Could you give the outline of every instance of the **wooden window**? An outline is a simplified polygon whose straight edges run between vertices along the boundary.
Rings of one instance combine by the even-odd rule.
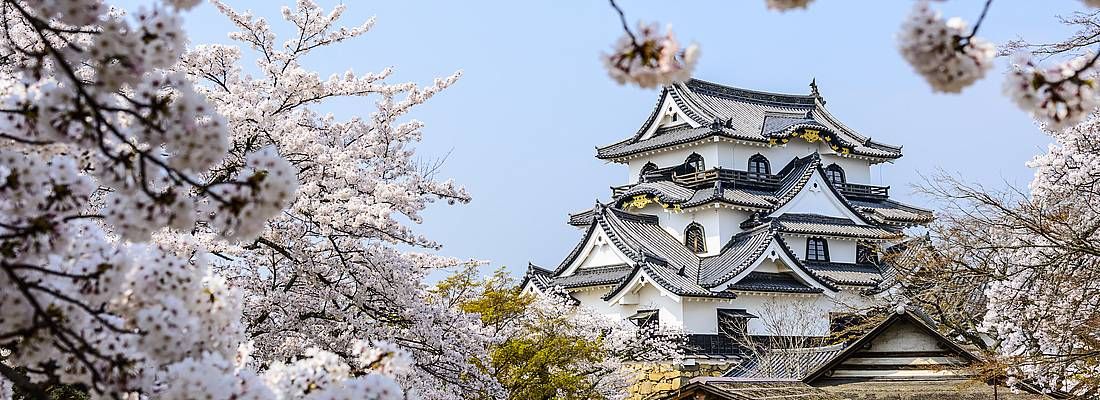
[[[659,325],[659,310],[638,310],[635,314],[627,318],[642,330],[651,330],[656,329]]]
[[[857,248],[856,261],[860,264],[878,264],[878,251],[877,247],[873,242],[857,242]]]
[[[836,184],[845,184],[845,175],[843,169],[839,165],[835,164],[831,164],[825,169],[825,173],[827,178],[831,183]]]
[[[748,172],[758,174],[770,174],[770,164],[767,158],[760,154],[755,154],[749,158],[748,167]]]
[[[657,165],[651,162],[649,162],[643,166],[640,172],[639,177],[639,182],[648,182],[646,175],[658,169]]]
[[[726,309],[720,308],[716,310],[717,312],[717,330],[720,336],[724,338],[742,338],[747,332],[747,326],[749,318],[755,318],[755,316],[746,312],[746,310],[740,309]]]
[[[702,253],[706,252],[705,236],[703,227],[700,224],[693,222],[685,229],[685,246],[689,248],[692,251],[698,253]]]
[[[693,153],[686,158],[685,164],[689,166],[693,171],[690,172],[699,172],[705,170],[705,165],[704,158],[700,155],[696,153]]]
[[[822,238],[807,238],[806,256],[806,260],[813,261],[829,261],[828,248],[826,240]]]

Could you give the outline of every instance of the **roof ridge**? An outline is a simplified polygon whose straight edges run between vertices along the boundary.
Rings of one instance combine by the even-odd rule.
[[[695,78],[693,78],[684,83],[684,86],[694,91],[700,89],[704,92],[721,97],[732,98],[775,104],[790,104],[811,107],[815,104],[816,98],[815,96],[803,94],[794,94],[762,91],[731,86],[703,80]]]

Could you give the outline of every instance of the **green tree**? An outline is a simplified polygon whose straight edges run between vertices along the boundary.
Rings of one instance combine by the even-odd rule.
[[[563,291],[542,295],[522,292],[515,279],[500,268],[486,278],[479,278],[476,270],[470,268],[455,274],[442,281],[435,290],[444,298],[449,299],[464,311],[477,314],[496,339],[490,347],[490,365],[483,365],[507,390],[511,399],[622,399],[635,376],[627,364],[674,357],[677,345],[659,335],[642,334],[632,325],[578,306]],[[638,358],[642,354],[648,355],[647,359]]]

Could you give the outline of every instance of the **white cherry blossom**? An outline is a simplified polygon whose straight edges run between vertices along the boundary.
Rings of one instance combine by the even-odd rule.
[[[640,22],[635,32],[626,31],[613,47],[611,54],[602,54],[603,62],[613,80],[621,84],[631,83],[643,88],[650,88],[683,81],[689,79],[700,54],[699,46],[692,44],[682,50],[670,27],[662,34],[658,23],[645,24]]]
[[[944,21],[938,11],[933,10],[927,2],[922,0],[916,3],[913,10],[904,23],[898,35],[899,50],[903,57],[931,86],[935,92],[957,93],[985,76],[986,72],[992,67],[996,50],[994,45],[982,39],[971,35],[965,22],[958,18],[954,18]]]
[[[785,11],[795,9],[803,9],[807,8],[809,4],[813,2],[813,0],[766,0],[766,5],[768,9],[781,11]]]
[[[1097,73],[1095,65],[1095,56],[1090,54],[1063,62],[1048,68],[1039,67],[1027,56],[1019,54],[1011,71],[1007,74],[1004,86],[1005,93],[1022,109],[1028,112],[1049,130],[1059,131],[1082,121],[1093,112],[1100,102],[1097,91]]]

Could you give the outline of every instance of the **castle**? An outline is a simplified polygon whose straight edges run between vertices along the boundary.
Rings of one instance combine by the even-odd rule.
[[[788,341],[792,338],[823,339],[848,327],[861,317],[854,313],[882,297],[895,281],[894,257],[883,257],[904,248],[902,229],[932,222],[932,212],[891,200],[888,187],[870,184],[872,167],[902,157],[901,147],[877,142],[843,124],[827,110],[815,82],[806,96],[746,90],[694,79],[664,87],[651,114],[632,137],[597,149],[597,158],[628,166],[627,184],[611,187],[611,197],[569,217],[568,222],[584,231],[578,245],[553,269],[530,265],[522,283],[524,291],[544,292],[558,286],[579,303],[644,327],[684,332],[687,339],[684,363],[650,370],[632,390],[633,398],[660,396],[677,399],[818,398],[825,399],[866,398],[998,398],[997,383],[959,390],[952,382],[974,382],[966,368],[980,358],[936,331],[935,324],[917,310],[900,308],[863,335],[832,340]],[[745,352],[754,343],[771,344],[789,341],[766,352]],[[1047,398],[1036,393],[1019,398]]]

